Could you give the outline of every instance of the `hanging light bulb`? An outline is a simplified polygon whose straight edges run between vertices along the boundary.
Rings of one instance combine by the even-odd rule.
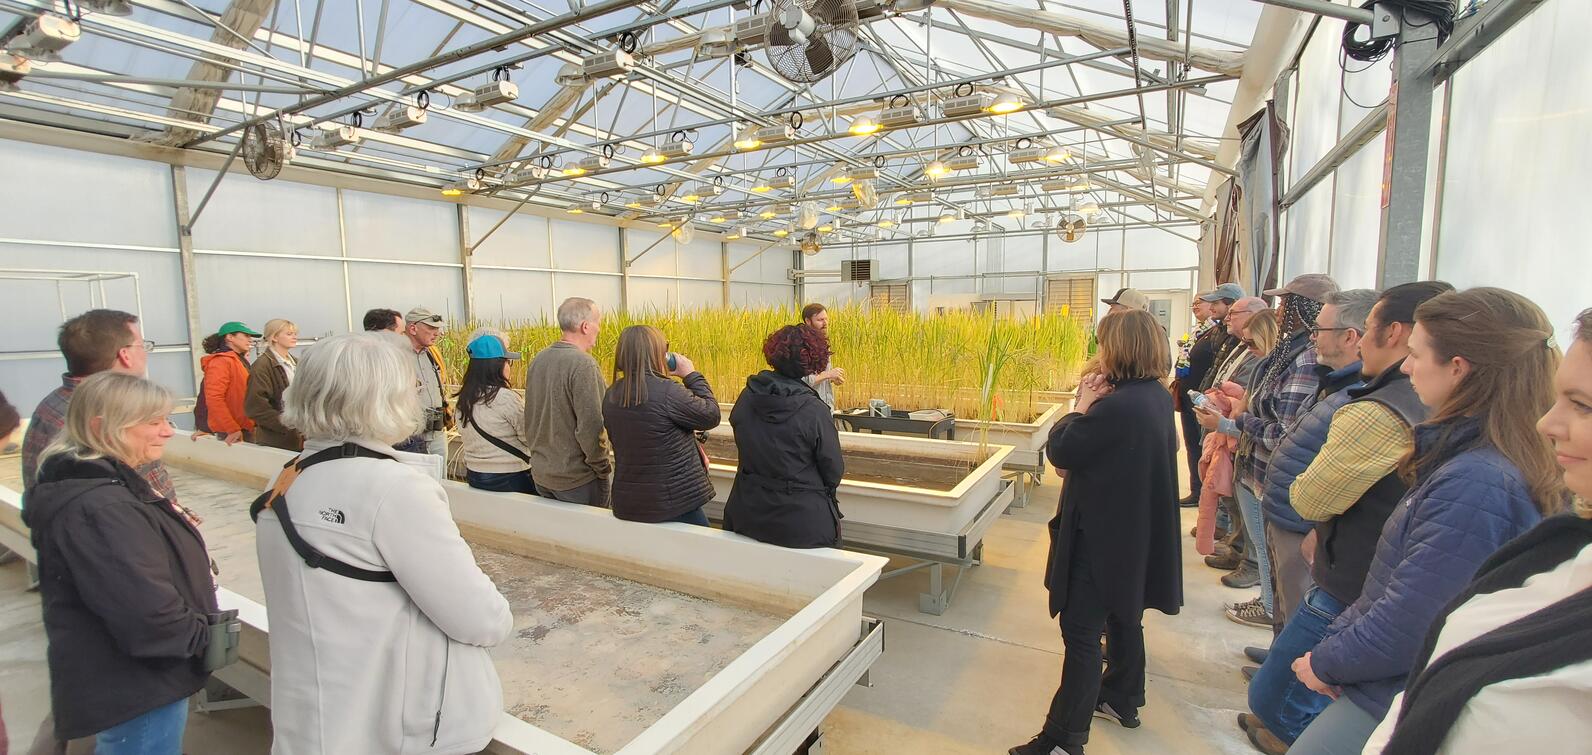
[[[786,237],[790,234],[790,230],[787,228],[779,228],[772,232],[774,236],[782,238]]]
[[[937,179],[946,175],[949,173],[949,169],[943,161],[937,159],[930,162],[924,169],[924,174],[932,179]]]
[[[1008,92],[997,96],[986,109],[990,113],[1001,115],[1013,113],[1024,109],[1027,105],[1026,101],[1018,95]]]
[[[772,219],[778,216],[780,214],[771,207],[766,207],[758,214],[761,219]]]
[[[1025,206],[1019,205],[1021,206],[1015,206],[1006,213],[1007,217],[1017,220],[1022,220],[1028,213],[1028,208]]]
[[[655,146],[645,151],[639,158],[640,162],[647,164],[657,164],[665,162],[668,158],[660,151]]]
[[[897,224],[892,220],[888,218],[883,218],[876,223],[877,227],[884,229],[894,228]]]
[[[1056,146],[1047,151],[1043,158],[1046,163],[1059,164],[1065,162],[1071,157],[1071,153],[1067,148],[1060,146]]]
[[[748,189],[751,191],[757,193],[766,193],[772,190],[772,186],[767,180],[760,180]]]
[[[858,117],[852,121],[848,129],[849,133],[856,136],[864,136],[876,133],[884,127],[878,121],[866,115]]]

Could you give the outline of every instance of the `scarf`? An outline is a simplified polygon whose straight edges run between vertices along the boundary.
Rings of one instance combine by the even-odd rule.
[[[1430,755],[1437,751],[1471,699],[1485,687],[1500,682],[1539,675],[1592,658],[1592,589],[1584,590],[1453,648],[1429,666],[1436,641],[1452,612],[1476,596],[1520,587],[1530,576],[1552,570],[1592,543],[1592,522],[1569,514],[1546,519],[1533,529],[1502,547],[1481,567],[1471,584],[1450,604],[1430,628],[1406,689],[1395,730],[1382,755]]]

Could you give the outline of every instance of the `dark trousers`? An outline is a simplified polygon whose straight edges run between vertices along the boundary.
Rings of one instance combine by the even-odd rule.
[[[1078,532],[1071,562],[1066,607],[1061,613],[1060,622],[1064,643],[1064,654],[1061,684],[1052,701],[1044,727],[1045,735],[1067,745],[1086,743],[1094,711],[1098,703],[1108,703],[1121,714],[1132,714],[1144,704],[1146,656],[1142,630],[1142,612],[1124,617],[1109,609],[1094,580],[1083,546],[1083,534]],[[1101,647],[1102,635],[1105,639],[1104,653]]]
[[[698,507],[673,518],[666,520],[668,522],[676,522],[706,527],[710,526],[709,519],[701,507]]]
[[[1199,462],[1202,452],[1202,428],[1197,422],[1195,415],[1185,395],[1183,405],[1179,410],[1180,426],[1184,443],[1188,474],[1190,495],[1196,500],[1200,497],[1202,486],[1199,470]]]
[[[466,479],[469,486],[473,488],[496,492],[508,492],[535,495],[537,491],[533,480],[529,471],[502,473],[479,472],[472,470],[467,470]]]
[[[585,484],[569,490],[552,490],[538,483],[535,487],[538,495],[564,502],[588,505],[604,508],[610,508],[610,484],[608,479],[596,479]]]

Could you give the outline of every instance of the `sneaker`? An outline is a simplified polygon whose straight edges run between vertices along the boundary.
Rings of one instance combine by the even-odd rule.
[[[1249,729],[1247,732],[1250,743],[1259,751],[1268,755],[1286,755],[1290,745],[1283,742],[1263,726],[1257,724],[1255,728]]]
[[[1137,728],[1142,724],[1136,713],[1130,712],[1126,713],[1120,712],[1107,702],[1100,702],[1096,707],[1093,715],[1098,718],[1111,720],[1126,728]]]
[[[1062,745],[1051,739],[1043,733],[1035,735],[1028,743],[1008,749],[1008,755],[1084,755],[1083,745]]]
[[[1178,503],[1180,508],[1195,508],[1199,506],[1200,496],[1197,494],[1192,494],[1187,497],[1180,499]]]
[[[1257,586],[1260,582],[1261,576],[1257,567],[1246,562],[1240,565],[1228,574],[1221,577],[1221,582],[1228,587],[1240,589],[1245,589]]]
[[[1229,607],[1225,612],[1228,618],[1238,623],[1259,627],[1269,628],[1273,625],[1272,617],[1264,608],[1259,598]]]
[[[1243,651],[1246,658],[1252,662],[1258,664],[1263,664],[1269,654],[1269,648],[1263,648],[1252,646],[1246,646]]]
[[[1242,563],[1240,557],[1229,549],[1205,557],[1204,562],[1208,567],[1214,568],[1219,570],[1230,571],[1238,568]]]

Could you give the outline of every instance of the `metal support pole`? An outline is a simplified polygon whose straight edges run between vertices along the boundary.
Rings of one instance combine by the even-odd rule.
[[[341,270],[347,327],[350,332],[355,332],[355,327],[353,319],[351,285],[349,265],[347,261],[348,254],[346,220],[343,188],[335,188],[335,195],[338,223],[339,245],[339,255],[344,258],[340,264]]]
[[[205,208],[224,177],[240,152],[244,140],[240,137],[237,141],[198,205],[194,210],[192,216],[185,216],[179,219],[180,231],[184,233],[191,233],[191,229]]]
[[[1437,27],[1433,18],[1405,9],[1394,62],[1395,80],[1390,99],[1392,103],[1390,173],[1383,205],[1382,241],[1378,261],[1378,285],[1383,288],[1417,280],[1421,253],[1422,225],[1429,153],[1431,114],[1435,77],[1432,63],[1437,49]]]
[[[729,261],[729,246],[727,242],[720,240],[721,260],[722,292],[721,305],[727,309],[731,303],[731,269]]]
[[[628,258],[628,238],[625,227],[617,227],[618,241],[618,260],[621,268],[620,291],[620,311],[628,312],[628,306],[630,274],[630,264]]]
[[[191,231],[188,221],[188,201],[185,165],[172,165],[171,170],[174,218],[177,234],[187,327],[187,336],[194,389],[196,393],[202,373],[200,365],[202,354],[201,342],[204,336],[199,314],[197,278]]]
[[[473,248],[470,242],[468,205],[460,203],[455,205],[456,209],[458,233],[458,248],[462,269],[464,315],[466,323],[474,323],[476,319],[473,274]]]
[[[1335,4],[1326,0],[1256,0],[1261,3],[1368,25],[1372,22],[1373,12],[1367,9]]]

